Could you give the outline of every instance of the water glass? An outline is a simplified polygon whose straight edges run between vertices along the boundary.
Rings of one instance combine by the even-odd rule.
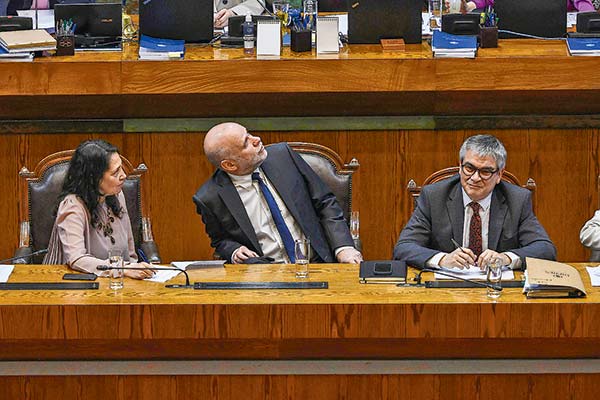
[[[109,287],[116,292],[120,290],[124,287],[123,258],[123,249],[109,249],[109,264],[111,268],[116,268],[109,270]]]
[[[30,243],[30,225],[29,221],[22,221],[20,224],[19,243],[19,247],[29,247]]]
[[[460,13],[461,5],[461,0],[446,0],[448,4],[447,13]]]
[[[358,239],[359,237],[359,230],[360,226],[359,217],[359,212],[357,211],[353,211],[351,212],[350,221],[350,227],[351,235],[353,239]]]
[[[151,221],[149,217],[142,217],[142,231],[143,241],[145,242],[149,242],[154,241],[152,231]]]
[[[496,286],[501,286],[502,270],[503,266],[502,261],[499,257],[494,257],[488,262],[486,266],[487,278],[487,283],[492,284]],[[487,289],[487,297],[490,299],[495,300],[499,298],[502,291],[489,287]]]
[[[309,264],[311,248],[309,239],[299,239],[295,241],[295,258],[296,270],[295,274],[296,278],[308,278],[309,272]]]
[[[429,0],[430,28],[432,29],[441,27],[442,4],[445,0]]]

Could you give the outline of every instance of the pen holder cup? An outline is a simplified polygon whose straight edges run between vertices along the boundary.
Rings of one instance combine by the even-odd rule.
[[[482,26],[480,29],[480,44],[481,48],[498,48],[498,27],[494,26],[488,27]]]
[[[311,51],[312,47],[311,38],[311,31],[307,29],[301,30],[291,29],[291,41],[290,45],[292,51],[297,52],[302,52]]]
[[[57,42],[57,47],[56,56],[73,56],[75,53],[75,44],[74,35],[66,35],[64,36],[57,36],[56,40]]]

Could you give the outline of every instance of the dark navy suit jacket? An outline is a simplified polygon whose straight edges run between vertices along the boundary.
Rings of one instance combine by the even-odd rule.
[[[459,242],[463,242],[464,210],[460,179],[457,175],[448,179],[424,187],[418,199],[416,207],[408,223],[402,231],[394,249],[394,258],[404,260],[409,264],[421,268],[425,267],[426,261],[439,252],[451,253],[454,249],[452,238]],[[488,248],[500,252],[513,252],[523,260],[528,257],[556,260],[556,249],[533,212],[530,191],[526,189],[501,181],[493,190],[490,208],[488,239]]]
[[[335,262],[334,249],[343,246],[354,246],[343,212],[334,195],[327,186],[316,174],[304,160],[285,143],[268,146],[268,155],[261,168],[306,236],[311,242],[314,262]],[[227,174],[219,169],[213,175],[210,180],[203,184],[193,197],[198,212],[201,216],[207,232],[211,239],[211,245],[221,257],[231,262],[232,253],[242,245],[262,256],[263,254],[249,217],[236,189]]]

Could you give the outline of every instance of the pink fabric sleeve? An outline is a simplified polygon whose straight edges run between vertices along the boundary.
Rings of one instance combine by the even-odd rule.
[[[595,9],[593,5],[590,0],[569,0],[567,1],[568,5],[568,11],[579,11],[583,12],[590,11],[595,11]]]

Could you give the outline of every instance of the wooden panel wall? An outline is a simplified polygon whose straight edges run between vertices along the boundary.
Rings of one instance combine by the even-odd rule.
[[[3,377],[2,381],[7,398],[21,398],[25,392],[28,399],[42,398],[47,400],[96,399],[160,399],[164,400],[179,399],[319,399],[323,400],[344,399],[354,400],[401,399],[470,399],[491,400],[499,398],[536,400],[559,399],[595,399],[597,395],[597,374],[576,374],[502,375],[493,374],[459,375],[425,375],[306,375],[294,376],[278,375],[212,376],[68,376]]]
[[[195,212],[191,197],[199,186],[209,177],[213,169],[202,154],[203,132],[187,132],[183,133],[125,133],[94,135],[86,133],[58,134],[0,134],[0,184],[2,188],[0,219],[5,224],[0,233],[0,258],[11,256],[17,244],[18,228],[18,170],[25,165],[31,169],[48,153],[75,147],[80,141],[93,137],[101,137],[117,145],[133,164],[144,162],[149,168],[145,189],[148,209],[153,219],[154,233],[164,260],[210,258],[212,253],[199,216]],[[355,208],[361,212],[361,233],[366,259],[385,259],[391,257],[392,249],[401,229],[410,216],[411,204],[405,188],[410,178],[420,183],[433,171],[458,163],[458,149],[464,138],[478,132],[457,130],[447,131],[339,131],[267,133],[257,132],[266,144],[281,141],[306,141],[319,143],[335,149],[347,162],[354,156],[361,165],[355,181]],[[532,176],[537,182],[537,215],[557,246],[559,259],[566,261],[585,261],[589,253],[579,244],[578,231],[597,207],[596,178],[599,172],[598,147],[599,129],[546,130],[525,129],[489,131],[504,141],[509,154],[507,168],[522,180]]]

